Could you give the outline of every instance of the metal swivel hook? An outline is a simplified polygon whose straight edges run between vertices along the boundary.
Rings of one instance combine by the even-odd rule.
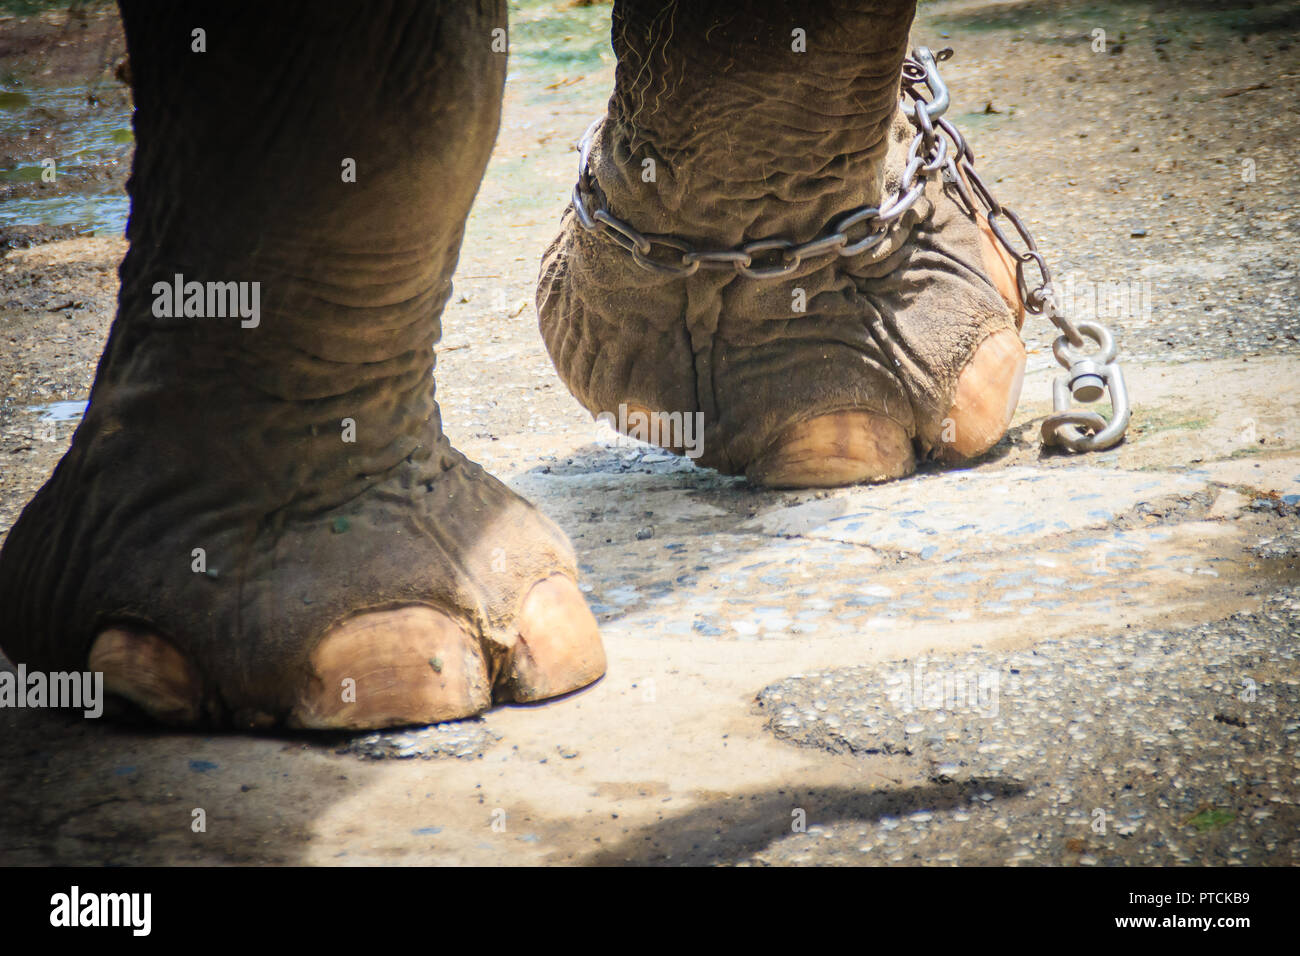
[[[1098,322],[1077,322],[1075,326],[1082,336],[1092,339],[1100,348],[1093,356],[1077,356],[1071,353],[1071,347],[1065,335],[1058,336],[1053,345],[1053,353],[1058,363],[1067,370],[1067,374],[1057,377],[1053,384],[1053,413],[1043,421],[1041,433],[1044,444],[1061,446],[1073,451],[1095,451],[1108,449],[1122,440],[1130,417],[1130,405],[1122,371],[1115,360],[1116,346],[1110,331]],[[1071,401],[1090,403],[1100,400],[1109,391],[1113,414],[1109,422],[1097,412],[1071,408]],[[1090,430],[1087,434],[1081,428]]]

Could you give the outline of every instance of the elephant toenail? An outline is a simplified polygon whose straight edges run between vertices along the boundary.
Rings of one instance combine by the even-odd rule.
[[[132,703],[159,721],[176,725],[193,724],[199,719],[201,706],[201,682],[190,660],[165,639],[143,630],[118,625],[101,632],[92,646],[87,665],[92,672],[103,673],[105,691]]]
[[[605,673],[606,659],[596,621],[576,584],[565,575],[553,575],[532,586],[522,603],[517,623],[518,633],[508,661],[498,678],[497,699],[530,702],[566,694],[592,683]]]
[[[775,488],[831,487],[895,479],[911,473],[916,465],[910,438],[903,427],[891,419],[864,411],[845,410],[822,415],[787,427],[762,455],[747,467],[746,475],[752,482]]]
[[[977,456],[988,450],[1005,435],[1019,401],[1026,361],[1025,348],[1015,330],[1003,329],[986,338],[972,356],[959,378],[953,404],[941,424],[940,440],[936,448],[936,457],[948,461],[959,461]]]
[[[366,612],[344,621],[322,638],[310,657],[311,674],[301,689],[288,723],[305,728],[372,729],[392,726],[433,723],[472,716],[489,708],[491,701],[488,673],[480,642],[461,623],[441,611],[425,606],[411,606],[390,610]]]

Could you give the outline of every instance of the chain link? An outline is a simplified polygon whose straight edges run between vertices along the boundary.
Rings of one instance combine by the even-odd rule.
[[[918,202],[929,180],[938,177],[954,188],[973,215],[983,206],[985,219],[998,242],[1015,260],[1018,292],[1027,312],[1045,317],[1061,332],[1053,347],[1054,356],[1067,373],[1053,382],[1053,413],[1044,420],[1041,433],[1044,443],[1078,451],[1105,450],[1122,440],[1130,415],[1128,396],[1109,329],[1097,322],[1072,323],[1060,310],[1052,282],[1052,273],[1028,228],[1014,211],[1002,205],[975,170],[973,152],[954,124],[943,118],[951,99],[936,65],[952,56],[951,48],[934,52],[920,46],[903,62],[900,106],[915,129],[897,191],[881,206],[862,205],[834,216],[814,239],[803,242],[777,237],[754,240],[729,249],[700,249],[688,241],[672,235],[642,233],[604,208],[592,208],[597,186],[589,168],[590,153],[600,119],[591,124],[579,143],[579,170],[571,201],[580,227],[622,247],[641,268],[685,279],[701,270],[732,270],[738,275],[755,281],[789,276],[810,260],[833,256],[854,258],[885,240],[894,224]],[[1070,401],[1096,402],[1109,390],[1113,413],[1109,423],[1100,413],[1071,408]],[[1019,251],[1001,227],[1001,219],[1011,224],[1025,248]],[[1099,349],[1092,357],[1070,352],[1086,348],[1090,339]]]

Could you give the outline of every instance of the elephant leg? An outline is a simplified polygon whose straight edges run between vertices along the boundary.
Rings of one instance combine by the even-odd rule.
[[[537,297],[542,331],[557,369],[577,398],[594,414],[615,413],[620,405],[653,412],[701,414],[705,433],[698,462],[775,487],[830,486],[900,477],[913,471],[917,457],[969,458],[983,453],[1004,435],[1018,398],[1025,360],[1012,259],[998,251],[986,226],[959,203],[956,192],[933,180],[884,241],[855,255],[812,258],[784,278],[748,279],[729,269],[677,277],[643,269],[624,250],[580,226],[571,207],[543,261]],[[899,106],[900,75],[914,9],[913,0],[841,0],[819,4],[733,0],[667,5],[637,0],[616,0],[612,36],[618,63],[609,109],[592,137],[593,203],[645,233],[677,235],[698,248],[727,249],[768,237],[813,240],[836,215],[863,205],[880,205],[897,191],[913,131]],[[658,246],[651,257],[672,257],[672,250]]]
[[[122,2],[136,101],[130,249],[122,265],[119,308],[85,414],[68,453],[11,531],[0,559],[0,644],[8,656],[37,669],[101,669],[107,688],[166,722],[227,725],[369,728],[464,718],[500,700],[531,701],[572,691],[600,677],[606,664],[595,622],[576,587],[572,547],[554,524],[451,446],[442,429],[434,392],[434,350],[467,215],[496,136],[504,75],[505,1],[447,4],[418,2],[155,4]]]

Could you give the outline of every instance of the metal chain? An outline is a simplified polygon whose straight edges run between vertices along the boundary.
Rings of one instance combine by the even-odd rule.
[[[855,257],[885,240],[895,223],[920,200],[928,181],[938,176],[956,189],[973,215],[982,205],[991,233],[1016,261],[1016,285],[1027,312],[1045,316],[1061,333],[1053,344],[1053,356],[1068,372],[1053,382],[1053,413],[1044,420],[1041,432],[1044,443],[1078,451],[1105,450],[1122,440],[1131,411],[1111,332],[1099,322],[1072,323],[1059,309],[1049,268],[1030,232],[1016,213],[999,202],[975,170],[973,152],[955,126],[943,117],[951,99],[936,65],[952,56],[951,48],[934,52],[920,46],[903,62],[901,107],[915,129],[897,191],[881,206],[862,205],[834,216],[815,238],[801,243],[789,238],[772,237],[751,241],[729,249],[702,249],[676,235],[643,233],[605,208],[592,208],[597,186],[589,168],[590,153],[600,118],[591,124],[580,141],[578,178],[572,193],[572,203],[579,226],[625,249],[640,267],[682,279],[701,270],[730,270],[748,279],[772,279],[791,275],[808,260],[830,256]],[[1088,404],[1100,400],[1109,390],[1113,412],[1109,422],[1097,412],[1071,408],[1071,399]],[[1011,223],[1026,248],[1019,252],[1000,226],[1002,218]],[[1091,356],[1070,351],[1084,349],[1090,339],[1099,349]],[[1032,288],[1026,265],[1035,266],[1039,281]]]

